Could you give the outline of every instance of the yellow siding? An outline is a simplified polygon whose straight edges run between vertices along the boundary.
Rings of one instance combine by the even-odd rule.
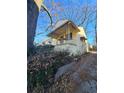
[[[63,29],[58,30],[64,32],[62,34],[57,36],[56,34],[56,37],[52,37],[57,40],[53,40],[56,42],[58,42],[62,35],[65,39],[67,37],[65,36],[69,33],[72,33],[72,39],[75,40],[79,37],[76,36],[80,35],[79,36],[87,38],[84,30],[83,27],[78,27],[78,29],[74,29],[72,26],[72,25],[69,24],[68,27],[67,25],[65,30],[67,31],[62,31]],[[87,39],[85,42],[87,43]]]
[[[77,31],[74,31],[77,29],[74,29],[71,25],[70,27],[70,31],[72,34],[72,39],[76,39],[77,37]]]
[[[84,31],[83,27],[78,27],[79,31],[78,34],[82,37],[83,37],[87,38],[85,33],[85,29]],[[87,40],[85,40],[85,43],[87,43]]]
[[[68,33],[72,33],[72,39],[76,39],[77,38],[77,34],[78,30],[77,33],[74,28],[73,29],[71,25],[68,25],[68,29],[66,29],[65,33],[64,30],[62,34],[56,37],[58,38],[56,38],[57,40],[60,39],[61,36],[63,36],[65,38]]]
[[[83,27],[78,27],[79,31],[80,30],[79,34],[82,36],[86,37],[87,38],[85,33],[85,29],[84,31]]]

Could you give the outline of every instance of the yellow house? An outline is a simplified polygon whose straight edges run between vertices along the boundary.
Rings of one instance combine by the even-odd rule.
[[[87,39],[84,29],[82,28],[84,27],[77,27],[72,21],[68,20],[61,20],[57,22],[52,29],[51,33],[48,34],[48,35],[51,39],[53,44],[54,42],[55,46],[55,51],[60,51],[67,50],[74,53],[71,54],[76,54],[80,52],[80,54],[81,54],[88,51],[87,48],[88,50],[87,44],[88,46]]]

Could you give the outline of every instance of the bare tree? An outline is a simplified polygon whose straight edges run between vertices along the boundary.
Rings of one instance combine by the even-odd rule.
[[[76,6],[76,5],[72,7],[73,6],[68,6],[63,8],[63,10],[61,14],[57,14],[59,15],[56,17],[60,17],[56,19],[60,20],[63,19],[67,19],[72,21],[78,26],[83,26],[85,30],[87,35],[90,33],[93,34],[95,34],[95,37],[93,36],[92,34],[93,38],[95,38],[96,38],[97,41],[97,36],[96,33],[97,35],[96,26],[96,19],[97,21],[96,14],[96,6],[93,6],[86,4],[82,6]],[[90,28],[89,30],[89,24],[91,26],[92,24],[92,32],[91,30]]]
[[[67,19],[72,21],[78,26],[83,26],[85,30],[87,35],[92,34],[93,34],[92,37],[97,39],[97,35],[94,36],[94,34],[97,34],[96,29],[96,6],[94,5],[90,5],[87,3],[86,3],[82,5],[78,5],[74,4],[76,5],[72,4],[71,6],[71,2],[73,1],[69,0],[68,1],[69,5],[63,6],[61,1],[61,3],[57,2],[54,2],[50,0],[47,0],[45,3],[45,4],[48,8],[51,14],[53,20],[53,24],[55,24],[58,20]],[[43,15],[43,13],[39,16],[43,19],[41,20],[44,20],[44,23],[39,24],[39,27],[44,28],[44,30],[41,30],[40,32],[35,35],[38,35],[43,34],[45,29],[46,31],[47,30],[50,31],[47,28],[49,27],[49,23],[46,21],[49,21],[45,19],[47,19],[47,16]],[[92,24],[92,29],[89,29],[89,25],[90,27]]]

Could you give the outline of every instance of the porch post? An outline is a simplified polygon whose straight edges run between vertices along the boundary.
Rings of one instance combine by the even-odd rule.
[[[69,24],[67,24],[67,33],[68,37],[67,35],[69,41],[70,38],[70,33],[69,35],[70,29],[69,28]]]

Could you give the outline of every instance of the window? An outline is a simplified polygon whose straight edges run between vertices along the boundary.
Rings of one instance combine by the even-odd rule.
[[[66,35],[66,40],[72,40],[72,33],[70,33]]]
[[[70,39],[72,39],[72,33],[70,33]]]
[[[80,37],[80,40],[84,42],[85,42],[86,38],[84,37]]]

